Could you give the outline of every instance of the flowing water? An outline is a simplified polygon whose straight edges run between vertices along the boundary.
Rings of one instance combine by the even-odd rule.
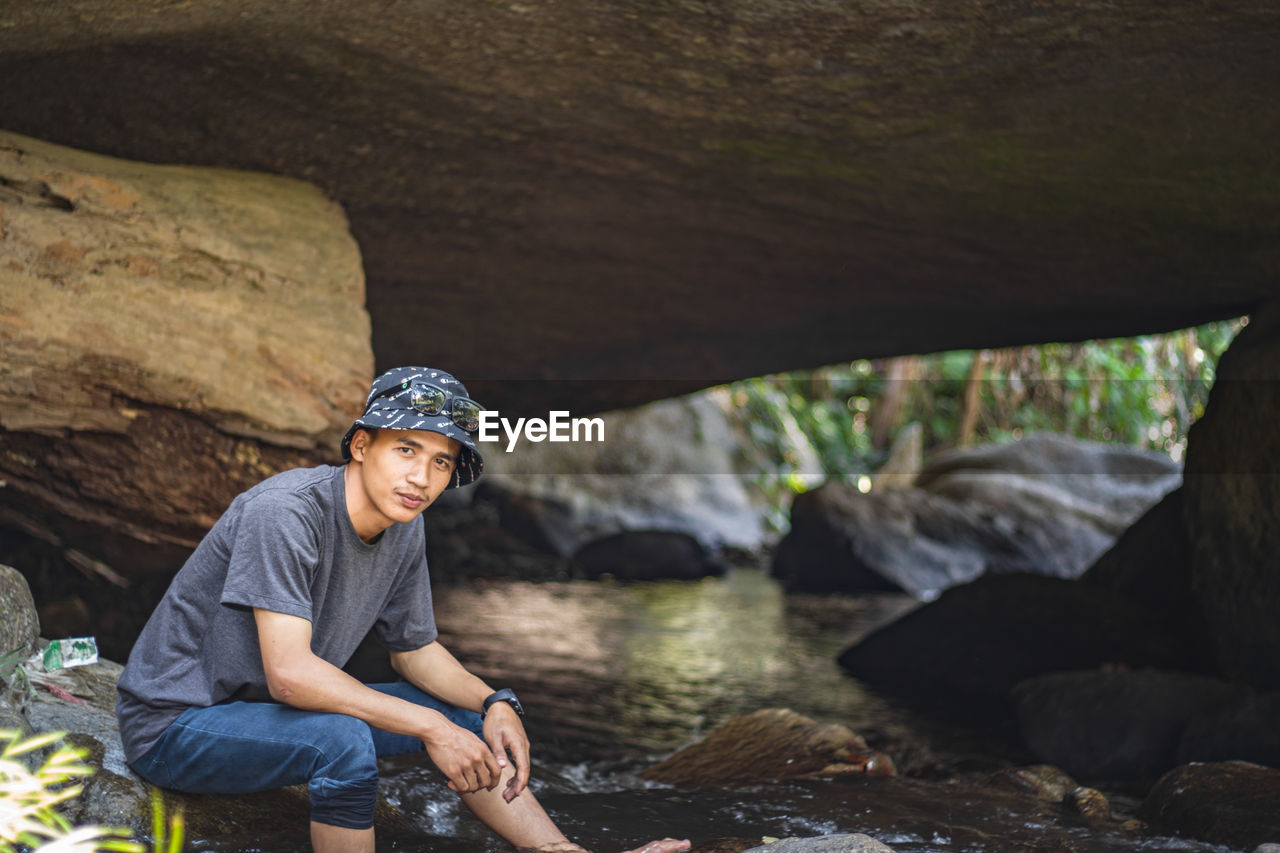
[[[1001,767],[1032,761],[1009,746],[929,723],[875,695],[839,669],[834,658],[849,642],[914,605],[901,596],[846,597],[786,595],[760,570],[742,570],[702,581],[641,583],[492,581],[436,590],[436,609],[442,642],[465,664],[495,686],[512,686],[521,696],[534,749],[534,791],[571,838],[600,851],[619,850],[668,833],[704,844],[717,839],[804,836],[865,832],[905,853],[968,851],[1227,851],[1220,847],[1182,840],[1091,829],[1065,815],[1061,807],[975,784],[974,779]],[[770,707],[787,707],[823,722],[843,722],[893,757],[905,774],[899,778],[865,777],[768,785],[709,792],[683,792],[644,782],[634,774],[735,715]],[[380,830],[379,850],[485,853],[510,849],[461,807],[435,771],[418,758],[398,758],[385,762],[383,796],[410,818],[408,829]],[[193,850],[306,849],[262,839],[256,843],[200,842]]]

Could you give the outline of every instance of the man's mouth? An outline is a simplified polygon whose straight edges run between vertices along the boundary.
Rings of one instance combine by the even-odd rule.
[[[426,501],[420,496],[409,493],[396,493],[402,503],[409,509],[417,509]]]

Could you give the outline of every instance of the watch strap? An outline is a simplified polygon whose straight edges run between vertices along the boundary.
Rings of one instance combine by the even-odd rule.
[[[485,716],[492,705],[498,702],[506,702],[514,709],[519,716],[523,716],[523,709],[514,691],[509,688],[504,688],[491,693],[484,701],[482,707],[482,718]]]

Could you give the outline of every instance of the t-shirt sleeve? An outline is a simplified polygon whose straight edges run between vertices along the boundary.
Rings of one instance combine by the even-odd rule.
[[[410,651],[435,641],[438,634],[434,617],[431,589],[425,549],[425,542],[420,518],[406,552],[406,569],[373,626],[374,635],[383,646],[392,651]]]
[[[235,531],[221,603],[263,609],[313,620],[311,584],[320,556],[320,536],[313,520],[309,518],[301,502],[291,501],[286,494],[260,496],[243,508]]]

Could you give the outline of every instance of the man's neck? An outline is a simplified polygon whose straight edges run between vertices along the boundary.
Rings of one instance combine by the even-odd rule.
[[[393,522],[381,515],[368,499],[361,482],[358,468],[359,462],[352,460],[345,467],[343,473],[346,508],[352,526],[359,538],[367,544],[372,544]]]

